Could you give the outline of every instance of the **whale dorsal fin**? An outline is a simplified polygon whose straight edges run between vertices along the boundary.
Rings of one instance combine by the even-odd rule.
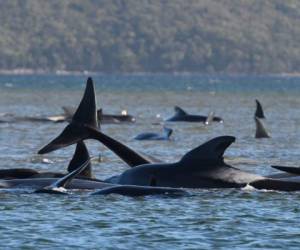
[[[262,106],[260,102],[256,99],[255,102],[256,102],[256,106],[255,117],[257,117],[261,119],[265,118]]]
[[[42,148],[38,153],[43,154],[56,150],[60,148],[65,147],[78,142],[87,138],[88,136],[87,132],[84,128],[84,126],[88,126],[93,128],[98,129],[98,125],[96,107],[96,102],[94,86],[92,79],[89,77],[87,81],[85,91],[80,103],[72,119],[70,124],[64,129],[60,135],[53,140],[47,145]]]
[[[179,163],[180,163],[181,166],[188,167],[197,167],[195,168],[202,167],[212,167],[212,165],[218,166],[223,163],[224,163],[223,159],[223,155],[226,149],[235,141],[235,137],[231,136],[221,136],[210,140],[207,142],[193,149],[183,156]]]
[[[84,142],[83,141],[79,141],[77,144],[73,157],[70,162],[68,166],[68,172],[71,172],[75,170],[82,164],[90,158],[88,151]],[[92,174],[91,163],[89,163],[87,167],[79,174],[82,176],[86,176],[84,177],[92,178]]]
[[[183,116],[187,115],[187,112],[183,110],[183,109],[178,106],[175,106],[174,109],[177,117],[178,116]]]
[[[270,138],[270,137],[265,128],[263,124],[259,118],[255,117],[256,129],[255,138]]]
[[[163,128],[164,134],[166,137],[167,138],[169,139],[172,134],[173,130],[170,128],[168,128],[164,126]]]
[[[85,91],[82,99],[74,115],[73,114],[72,122],[77,122],[81,123],[86,124],[93,127],[98,128],[97,109],[95,94],[94,85],[91,77],[90,76],[87,80]]]

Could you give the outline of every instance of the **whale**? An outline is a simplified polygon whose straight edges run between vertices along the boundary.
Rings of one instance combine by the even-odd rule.
[[[123,185],[117,185],[113,186],[110,186],[102,188],[90,194],[95,195],[102,195],[117,194],[125,196],[137,196],[158,195],[174,195],[179,196],[186,195],[189,193],[182,189],[171,188],[165,187],[146,186]],[[91,159],[87,159],[87,160],[74,170],[68,174],[57,180],[53,183],[51,185],[40,188],[35,190],[34,193],[60,194],[68,194],[68,190],[66,188],[73,180],[74,178],[88,167],[90,160]],[[150,186],[156,183],[155,180],[151,180]]]
[[[255,100],[256,104],[256,108],[255,112],[254,117],[256,117],[260,119],[264,119],[265,117],[263,109],[261,104],[257,99]]]
[[[263,179],[264,177],[236,169],[226,164],[223,159],[223,155],[225,151],[235,140],[235,138],[231,136],[219,136],[193,149],[184,155],[178,162],[172,163],[148,164],[141,165],[127,170],[120,175],[116,183],[124,185],[139,185],[143,186],[148,185],[149,181],[154,177],[157,186],[178,188],[182,187],[187,188],[231,188],[242,187],[246,184],[259,179]]]
[[[168,128],[164,126],[163,129],[163,133],[161,134],[150,132],[148,132],[142,133],[134,137],[135,140],[170,140],[170,137],[173,131],[171,128]]]
[[[255,138],[259,139],[262,138],[270,138],[270,136],[267,131],[262,121],[257,117],[255,117],[256,130],[255,134]]]
[[[173,116],[165,121],[172,122],[201,122],[205,123],[206,122],[208,117],[207,116],[199,115],[191,115],[181,108],[177,106],[174,107],[175,112],[174,116]],[[215,122],[223,122],[223,119],[217,116],[213,116],[212,121]]]

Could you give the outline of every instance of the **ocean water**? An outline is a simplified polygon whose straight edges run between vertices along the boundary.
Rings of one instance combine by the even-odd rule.
[[[88,192],[75,192],[67,196],[59,196],[43,194],[32,194],[30,190],[0,190],[0,249],[189,249],[299,249],[300,240],[299,221],[300,217],[298,200],[300,193],[232,189],[194,190],[193,195],[179,198],[159,196],[133,198],[114,195],[103,197],[90,196]],[[136,124],[101,125],[104,132],[134,148],[167,162],[175,162],[191,149],[214,137],[222,135],[234,135],[237,141],[229,147],[225,154],[225,161],[231,165],[258,174],[265,175],[277,172],[269,166],[278,165],[299,166],[300,132],[300,78],[284,76],[225,76],[203,75],[166,75],[93,75],[96,89],[98,106],[103,108],[105,113],[119,113],[124,109],[136,117]],[[56,115],[62,113],[62,106],[76,106],[80,101],[87,77],[83,75],[69,76],[40,75],[28,76],[7,76],[0,76],[0,113],[10,113],[21,116]],[[26,167],[41,170],[65,171],[74,150],[74,145],[41,157],[35,152],[61,132],[65,124],[19,122],[17,123],[0,123],[0,168]],[[96,176],[103,179],[122,172],[129,168],[121,160],[98,142],[88,140],[88,147],[91,155],[101,155],[103,162],[93,162],[93,169]],[[175,104],[191,113],[207,115],[211,111],[224,119],[224,123],[205,126],[200,123],[164,123],[165,119],[172,116]],[[261,100],[266,116],[265,125],[271,135],[270,139],[254,139],[255,125],[253,117],[255,109],[255,99]],[[133,137],[142,132],[160,132],[164,124],[174,129],[171,141],[134,141]]]

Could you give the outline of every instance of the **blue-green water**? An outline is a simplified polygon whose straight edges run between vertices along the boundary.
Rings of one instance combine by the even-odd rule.
[[[299,193],[270,192],[229,189],[227,190],[198,190],[194,196],[178,198],[169,198],[157,196],[150,197],[132,198],[113,195],[105,197],[89,196],[86,192],[63,196],[31,194],[22,190],[0,191],[0,221],[1,249],[164,249],[266,249],[299,249]],[[93,77],[96,85],[98,106],[103,108],[106,113],[119,113],[123,108],[138,118],[136,124],[116,125],[102,125],[103,131],[133,147],[168,162],[176,161],[187,151],[211,138],[221,135],[234,135],[238,139],[225,153],[226,162],[236,167],[260,174],[276,173],[269,166],[275,164],[299,166],[300,132],[299,126],[300,120],[300,78],[294,77],[262,76],[258,77],[250,76],[153,75],[97,75]],[[62,113],[61,106],[77,106],[83,92],[86,76],[0,76],[0,113],[12,113],[20,115],[50,115]],[[60,132],[66,124],[35,123],[24,122],[20,123],[0,123],[0,152],[1,168],[27,167],[44,170],[64,171],[75,147],[71,147],[43,156],[52,161],[52,165],[43,163],[43,157],[37,155],[37,150]],[[202,124],[166,124],[174,129],[173,139],[169,142],[140,142],[132,139],[136,134],[147,131],[161,131],[161,121],[173,115],[173,105],[179,105],[192,113],[207,114],[211,111],[224,118],[224,124],[214,124],[206,127]],[[99,178],[105,178],[129,168],[106,148],[98,143],[91,141],[87,144],[92,155],[102,154],[104,161],[100,163],[94,163],[94,173]],[[253,117],[256,97],[262,102],[267,118],[265,122],[272,138],[259,140],[254,139],[255,127]]]

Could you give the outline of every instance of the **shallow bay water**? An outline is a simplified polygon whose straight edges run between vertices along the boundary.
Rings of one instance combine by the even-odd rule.
[[[284,248],[299,249],[299,208],[298,201],[300,193],[269,192],[233,189],[194,190],[191,196],[178,198],[158,196],[134,198],[112,195],[105,197],[89,196],[87,192],[76,192],[68,196],[32,194],[27,190],[0,190],[0,249],[51,249],[55,248],[68,249],[207,249],[215,248],[223,249],[279,249]],[[277,172],[270,165],[282,165],[299,166],[300,132],[299,126],[300,120],[300,78],[283,76],[224,76],[202,75],[94,75],[94,79],[97,95],[98,106],[103,108],[105,113],[119,113],[124,109],[136,117],[136,124],[108,125],[104,124],[101,130],[135,148],[170,163],[176,161],[191,149],[216,136],[225,135],[234,135],[237,141],[229,147],[225,154],[225,161],[233,166],[252,172],[265,175]],[[54,115],[62,113],[61,106],[77,106],[84,90],[86,76],[69,76],[38,75],[34,76],[0,76],[0,113],[11,113],[21,116]],[[27,167],[42,170],[64,171],[74,151],[74,146],[60,150],[44,156],[38,156],[35,152],[59,133],[66,124],[20,122],[18,123],[0,123],[0,168]],[[94,141],[89,141],[88,145],[91,155],[102,155],[103,162],[93,162],[93,168],[96,176],[103,179],[128,169],[126,165],[105,147]],[[205,126],[199,123],[164,123],[163,120],[173,115],[175,104],[191,113],[207,115],[211,111],[224,119],[224,123]],[[254,138],[255,128],[253,116],[255,108],[255,99],[259,99],[264,107],[266,117],[265,124],[272,138],[258,140]],[[159,132],[164,124],[174,129],[171,141],[134,141],[132,138],[139,133],[147,131]]]

